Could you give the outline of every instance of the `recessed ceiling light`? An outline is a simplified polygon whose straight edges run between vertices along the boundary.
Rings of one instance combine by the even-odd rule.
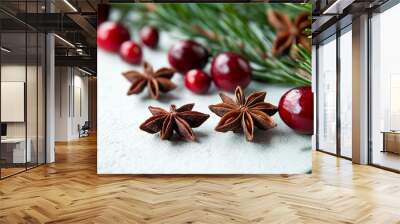
[[[89,72],[85,70],[78,67],[78,71],[79,70],[84,73],[90,76],[91,76],[93,75]]]
[[[67,4],[73,11],[78,12],[78,10],[67,0],[63,0],[65,4]]]
[[[1,51],[8,53],[9,53],[12,51],[4,47],[1,47],[1,49],[0,47]]]
[[[346,8],[354,2],[356,0],[336,0],[325,10],[324,11],[322,14],[327,15],[331,14],[336,15],[342,14],[344,9]]]
[[[57,34],[54,34],[54,36],[58,38],[58,39],[62,41],[66,44],[73,48],[77,47],[76,46],[62,37]]]

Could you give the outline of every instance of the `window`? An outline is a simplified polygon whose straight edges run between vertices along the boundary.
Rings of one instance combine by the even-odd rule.
[[[351,25],[341,31],[340,42],[340,101],[340,155],[345,157],[352,158],[352,34]]]
[[[397,5],[381,13],[373,15],[371,19],[371,69],[371,96],[370,100],[371,108],[370,117],[371,123],[370,135],[372,143],[370,158],[371,162],[376,165],[386,167],[391,169],[400,170],[400,105],[399,101],[400,91],[400,66],[399,59],[400,45],[398,41],[400,38],[400,33],[392,27],[397,27],[398,21],[400,21],[400,5]]]
[[[324,151],[332,153],[336,153],[336,94],[336,80],[337,74],[336,67],[336,36],[333,36],[318,46],[318,97],[317,95],[318,101],[318,125],[318,149]]]

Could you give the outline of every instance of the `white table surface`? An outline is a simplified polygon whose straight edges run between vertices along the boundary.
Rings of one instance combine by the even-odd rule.
[[[2,138],[1,141],[1,143],[10,143],[14,144],[16,143],[25,142],[25,138]],[[29,141],[29,138],[28,139]]]
[[[15,146],[13,149],[13,163],[25,163],[26,157],[27,159],[26,163],[31,161],[31,152],[32,142],[31,138],[19,138],[11,137],[8,137],[1,139],[1,144],[15,144]],[[27,143],[26,151],[25,149],[25,140],[28,144]]]
[[[225,133],[214,132],[214,129],[220,118],[208,110],[208,105],[221,102],[214,85],[208,95],[194,95],[183,86],[183,77],[178,73],[173,77],[173,81],[178,84],[178,88],[163,97],[159,101],[150,99],[146,90],[142,94],[129,96],[125,95],[130,84],[120,73],[132,69],[142,69],[141,65],[137,67],[122,62],[118,55],[108,53],[98,49],[98,56],[98,170],[98,174],[272,174],[285,173],[289,174],[310,172],[312,167],[311,136],[299,135],[284,124],[277,113],[274,118],[278,125],[276,128],[266,131],[256,130],[255,142],[247,142],[243,134]],[[199,128],[193,129],[199,142],[170,141],[160,140],[158,133],[153,135],[140,130],[139,125],[151,115],[147,108],[149,105],[158,106],[168,109],[170,104],[182,105],[188,103],[196,103],[194,110],[210,114],[210,118]],[[144,48],[144,57],[156,68],[168,65],[166,52],[174,40],[169,38],[164,34],[161,41],[161,48],[155,51]],[[288,86],[267,85],[253,81],[245,91],[247,94],[253,90],[267,90],[267,101],[277,105],[281,96],[292,87]]]

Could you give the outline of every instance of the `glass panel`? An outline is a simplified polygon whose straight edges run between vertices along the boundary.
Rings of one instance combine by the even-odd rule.
[[[45,163],[45,107],[45,86],[46,88],[45,81],[45,61],[46,57],[45,50],[45,34],[39,34],[38,39],[39,37],[38,48],[38,62],[39,60],[38,67],[38,104],[38,164],[42,164]]]
[[[0,11],[0,34],[1,56],[0,60],[1,70],[1,104],[2,140],[0,146],[0,177],[2,178],[16,173],[45,162],[45,71],[44,67],[45,63],[45,35],[32,29],[24,23],[5,14]],[[18,1],[0,1],[0,7],[10,12],[23,20],[26,18],[24,13],[42,13],[45,9],[45,0],[37,1],[29,1],[22,0]],[[36,19],[39,17],[33,16],[28,19]]]
[[[27,97],[26,101],[27,107],[26,106],[27,114],[27,151],[31,150],[30,156],[30,160],[27,164],[28,169],[29,168],[37,166],[38,160],[38,141],[37,137],[38,127],[38,65],[38,35],[35,30],[27,29],[27,52],[28,56],[27,67]],[[27,3],[26,13],[38,13],[38,6],[37,1],[31,1]],[[37,20],[38,16],[33,16],[35,17],[29,18],[32,20]],[[38,21],[31,21],[35,23]]]
[[[340,108],[341,134],[340,138],[341,145],[340,149],[341,151],[341,155],[347,157],[352,158],[352,37],[351,26],[350,29],[345,33],[341,35],[340,40],[340,98]]]
[[[393,169],[400,170],[400,120],[399,101],[398,97],[400,94],[400,64],[398,58],[398,53],[400,50],[400,45],[397,43],[400,37],[400,33],[392,27],[397,27],[397,24],[400,19],[400,5],[397,5],[392,8],[380,14],[374,15],[371,20],[372,32],[372,56],[371,99],[371,111],[372,163]]]
[[[1,35],[1,45],[5,50],[1,50],[1,109],[1,121],[2,127],[1,154],[2,178],[25,170],[26,161],[30,162],[31,152],[26,150],[26,134],[25,105],[26,83],[26,33],[8,32],[3,32]]]
[[[37,165],[38,156],[37,152],[38,148],[37,136],[38,128],[37,109],[38,99],[37,101],[38,95],[37,81],[38,79],[38,69],[37,65],[38,61],[38,52],[37,45],[38,37],[36,32],[27,32],[28,44],[28,49],[27,78],[27,109],[27,141],[28,145],[27,149],[31,151],[30,156],[31,157],[27,164],[28,168],[33,167]]]
[[[319,117],[318,124],[319,128],[318,139],[318,145],[319,149],[328,152],[332,153],[336,153],[336,37],[334,36],[325,43],[321,44],[318,49],[318,113]]]

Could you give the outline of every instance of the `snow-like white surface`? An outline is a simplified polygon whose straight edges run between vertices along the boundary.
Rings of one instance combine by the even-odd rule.
[[[137,67],[126,64],[116,55],[104,52],[99,48],[98,56],[98,174],[252,174],[305,173],[310,171],[312,166],[311,143],[311,137],[297,134],[284,124],[277,113],[274,118],[279,127],[266,131],[256,130],[255,142],[247,142],[242,134],[214,132],[214,129],[220,118],[208,110],[208,105],[221,102],[214,85],[208,95],[194,95],[183,86],[183,78],[179,73],[175,74],[173,81],[178,84],[178,88],[163,96],[159,101],[149,98],[146,90],[138,95],[126,96],[130,84],[120,73],[132,69],[142,69],[141,65]],[[189,103],[196,103],[194,110],[210,114],[210,118],[201,127],[194,129],[198,142],[170,141],[160,140],[158,134],[151,135],[139,129],[139,125],[151,115],[147,108],[149,105],[162,107],[168,109],[170,104],[180,106]],[[163,34],[160,49],[154,51],[144,48],[144,58],[154,65],[155,69],[168,65],[166,53],[172,41]],[[271,85],[254,82],[245,90],[246,95],[255,90],[267,90],[267,101],[277,105],[280,98],[290,87]]]

